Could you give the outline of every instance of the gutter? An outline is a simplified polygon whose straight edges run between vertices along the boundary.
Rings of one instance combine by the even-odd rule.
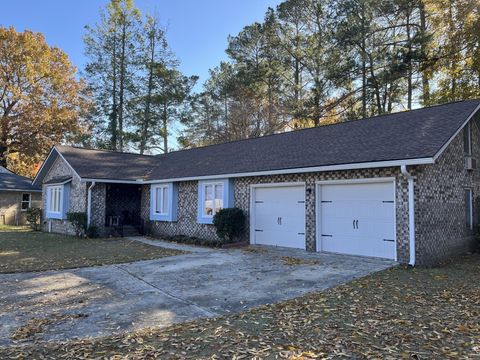
[[[157,180],[146,180],[142,179],[130,180],[104,179],[92,178],[81,178],[83,182],[113,183],[136,184],[142,185],[145,184],[149,184],[166,183],[184,181],[194,181],[244,177],[278,175],[318,172],[351,170],[371,168],[394,167],[412,165],[420,165],[433,164],[434,160],[431,158],[414,158],[416,159],[384,161],[359,163],[321,166],[313,167],[295,168],[249,172],[232,173],[228,173],[213,175],[196,176],[172,178]]]
[[[416,255],[415,251],[416,247],[415,240],[415,211],[414,188],[414,182],[415,178],[412,174],[408,172],[406,165],[401,165],[401,173],[407,178],[408,182],[408,203],[409,225],[409,256],[410,258],[409,265],[414,266],[416,262]]]
[[[91,206],[92,190],[96,183],[94,180],[88,188],[87,205],[87,226],[90,226],[91,218]]]

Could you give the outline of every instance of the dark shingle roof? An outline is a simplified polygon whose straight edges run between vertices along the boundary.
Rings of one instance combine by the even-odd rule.
[[[8,172],[0,172],[0,191],[19,191],[34,192],[41,191],[40,187],[33,186],[31,183],[31,179]]]
[[[141,179],[156,180],[276,170],[408,159],[431,158],[440,150],[472,114],[480,104],[480,99],[458,102],[331,125],[198,148],[179,151],[157,156],[147,156],[90,150],[60,146],[58,149],[80,176],[86,178],[130,180]]]
[[[56,146],[57,149],[77,173],[81,178],[106,179],[127,180],[131,181],[134,180],[143,179],[147,172],[155,166],[157,160],[157,156],[153,156],[98,150],[92,150],[74,147],[64,146]]]

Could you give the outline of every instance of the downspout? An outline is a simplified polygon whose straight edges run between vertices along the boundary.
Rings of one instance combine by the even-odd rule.
[[[414,266],[416,262],[415,249],[415,210],[414,187],[414,181],[415,177],[410,174],[407,169],[405,165],[401,165],[401,173],[407,178],[408,182],[408,204],[409,226],[409,256],[410,258],[409,265]]]
[[[90,226],[91,218],[91,206],[92,190],[96,183],[94,182],[96,181],[92,181],[91,185],[88,187],[87,206],[87,226]]]

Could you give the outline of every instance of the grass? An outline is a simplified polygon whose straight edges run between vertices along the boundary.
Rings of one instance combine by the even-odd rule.
[[[0,273],[8,273],[53,270],[111,264],[153,259],[180,254],[180,251],[156,247],[135,241],[120,239],[81,239],[63,235],[48,233],[27,231],[23,229],[14,229],[17,231],[6,231],[0,232]]]
[[[5,225],[1,225],[0,223],[0,232],[29,232],[33,230],[28,226],[21,226]]]
[[[55,343],[40,343],[0,348],[0,358],[23,358],[134,359],[157,358],[165,359],[250,358],[274,359],[279,358],[309,359],[313,358],[452,359],[478,358],[480,354],[480,254],[472,254],[440,268],[426,269],[396,267],[323,292],[314,293],[275,305],[266,305],[238,314],[228,315],[214,319],[200,320],[172,326],[165,329],[147,329],[134,333],[74,341],[67,344]]]

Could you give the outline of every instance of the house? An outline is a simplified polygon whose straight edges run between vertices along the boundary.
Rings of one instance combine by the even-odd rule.
[[[0,225],[26,225],[26,210],[32,207],[39,207],[41,203],[42,191],[40,186],[34,186],[31,179],[15,174],[5,168],[0,166]]]
[[[480,174],[475,162],[480,156],[480,100],[469,100],[331,125],[152,156],[83,149],[74,147],[54,146],[32,183],[43,187],[44,225],[46,230],[57,232],[71,232],[65,218],[66,211],[84,211],[88,213],[88,222],[106,235],[113,226],[147,224],[158,235],[184,235],[211,238],[216,237],[212,222],[213,214],[221,208],[237,206],[247,213],[249,231],[244,237],[252,243],[392,259],[405,264],[431,265],[466,250],[473,245],[476,220],[475,199],[479,194]]]

